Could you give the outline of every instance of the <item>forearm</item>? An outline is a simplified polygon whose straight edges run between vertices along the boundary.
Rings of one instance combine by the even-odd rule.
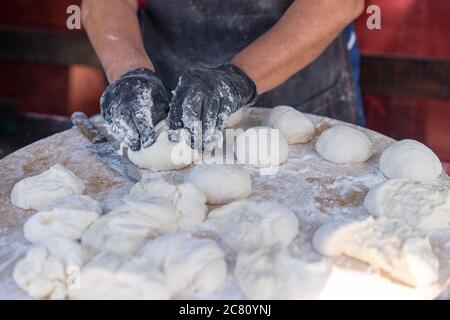
[[[88,34],[90,40],[101,62],[109,82],[111,82],[121,77],[125,73],[131,70],[142,67],[148,68],[154,70],[153,65],[145,51],[137,16],[138,0],[83,0],[82,7],[82,16],[83,24]]]
[[[276,25],[237,55],[232,62],[248,74],[255,82],[259,95],[276,87],[315,60],[346,26],[362,12],[364,5],[364,0],[296,0],[289,8]]]

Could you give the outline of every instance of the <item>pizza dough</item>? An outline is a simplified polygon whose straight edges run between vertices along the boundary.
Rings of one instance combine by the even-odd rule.
[[[286,300],[315,299],[320,293],[330,275],[332,269],[332,265],[324,259],[319,257],[312,259],[308,259],[292,253],[290,248],[276,245],[272,247],[264,248],[251,252],[242,252],[238,254],[234,273],[237,281],[241,289],[249,299],[262,300]]]
[[[298,219],[290,210],[274,202],[266,201],[258,202],[250,200],[240,200],[221,207],[210,212],[203,226],[204,227],[217,233],[225,244],[236,252],[241,251],[252,251],[262,247],[267,247],[279,243],[283,245],[288,245],[298,233]]]
[[[393,277],[408,285],[416,287],[424,287],[438,280],[439,276],[439,262],[433,251],[428,238],[420,232],[412,228],[400,220],[394,220],[383,218],[376,220],[370,217],[365,220],[340,223],[329,223],[320,227],[314,235],[313,244],[317,251],[326,256],[333,256],[346,255],[363,261],[388,273]]]
[[[238,110],[230,115],[226,121],[226,124],[225,128],[234,128],[238,126],[244,119],[244,113],[246,109],[245,107],[239,109]]]
[[[71,277],[77,275],[70,272],[74,270],[80,270],[83,265],[88,259],[88,253],[78,242],[68,239],[60,237],[51,237],[35,245],[29,249],[25,257],[17,263],[13,272],[13,277],[17,285],[29,295],[34,298],[64,299],[67,295],[68,290],[72,284]]]
[[[433,151],[423,144],[414,140],[406,139],[393,144],[383,151],[380,160],[380,169],[385,176],[391,179],[408,179],[416,181],[424,181],[436,179],[442,172],[442,165],[438,158]]]
[[[81,273],[82,284],[79,289],[69,291],[70,299],[95,300],[101,299],[106,300],[168,300],[171,294],[166,283],[163,275],[159,270],[151,268],[146,260],[139,257],[135,257],[127,255],[120,255],[102,252],[95,256],[86,264]]]
[[[371,140],[362,132],[353,128],[345,126],[337,126],[325,130],[320,136],[315,145],[316,150],[325,160],[340,164],[347,164],[363,162],[367,161],[373,155],[373,146]]]
[[[365,198],[364,203],[365,208],[373,215],[377,217],[384,217],[394,219],[401,219],[411,226],[417,228],[425,230],[444,228],[449,226],[450,218],[450,196],[447,187],[423,182],[416,182],[408,180],[390,180],[371,189]]]
[[[247,130],[236,137],[234,148],[235,154],[239,163],[259,168],[269,168],[276,167],[288,160],[289,150],[289,146],[286,140],[279,130],[266,127],[255,127]]]
[[[225,283],[227,276],[227,267],[224,253],[219,247],[216,242],[210,239],[206,239],[196,238],[185,232],[173,232],[161,236],[146,243],[136,255],[146,260],[148,265],[161,271],[163,274],[172,294],[176,296],[185,293],[209,293],[213,292],[219,288]]]
[[[85,183],[80,179],[74,175],[71,171],[59,164],[56,164],[46,171],[39,175],[26,178],[16,183],[10,195],[11,201],[14,205],[23,209],[34,209],[39,210],[43,209],[56,199],[71,195],[78,195],[82,194],[85,188]]]
[[[289,106],[277,106],[272,109],[268,116],[264,121],[264,125],[275,129],[279,129],[281,133],[286,139],[289,144],[305,143],[309,141],[313,138],[315,130],[314,125],[311,120],[310,120],[302,113],[294,108]]]
[[[216,164],[204,164],[200,165],[196,165],[187,176],[186,181],[191,183],[201,190],[205,195],[208,203],[213,204],[223,204],[228,203],[234,200],[246,198],[251,194],[251,178],[246,169],[238,165]]]
[[[27,240],[34,243],[52,236],[60,236],[75,240],[80,239],[83,233],[90,224],[97,220],[102,211],[100,204],[96,201],[86,196],[80,195],[74,195],[61,198],[51,203],[49,207],[44,210],[37,213],[30,217],[24,226],[24,235]]]
[[[202,157],[197,151],[193,150],[187,142],[187,135],[185,130],[181,130],[180,133],[179,142],[170,142],[168,136],[168,128],[164,120],[155,127],[158,136],[156,142],[151,146],[147,148],[143,148],[138,151],[133,151],[129,148],[127,152],[129,160],[141,168],[148,169],[155,172],[181,169],[188,166]]]

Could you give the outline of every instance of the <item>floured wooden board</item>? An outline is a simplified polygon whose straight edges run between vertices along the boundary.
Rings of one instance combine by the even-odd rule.
[[[321,224],[331,220],[350,219],[360,219],[368,214],[362,206],[363,199],[369,188],[385,180],[378,168],[378,163],[382,150],[395,141],[373,131],[361,128],[374,142],[375,154],[370,160],[362,164],[338,165],[323,160],[314,150],[314,144],[321,132],[330,127],[342,123],[331,119],[309,115],[316,127],[316,135],[314,140],[304,145],[291,145],[289,161],[281,166],[276,176],[261,176],[257,169],[250,169],[253,185],[252,199],[274,200],[291,209],[298,217],[300,224],[300,234],[295,243],[299,250],[314,254],[311,243],[312,234]],[[13,185],[23,178],[41,173],[56,163],[60,163],[72,171],[86,182],[87,187],[86,194],[103,203],[105,211],[110,210],[133,185],[125,179],[118,176],[84,148],[88,141],[74,128],[32,144],[0,160],[0,299],[28,298],[15,284],[11,275],[15,264],[31,245],[23,237],[22,227],[25,222],[34,212],[22,210],[13,206],[10,202],[9,197]],[[419,290],[408,287],[381,275],[367,265],[345,256],[334,259],[335,268],[320,298],[432,298],[438,296],[442,299],[450,299],[450,289],[444,290],[447,280],[450,275],[450,228],[429,233],[434,250],[440,261],[440,282],[435,286]],[[223,289],[211,295],[199,297],[191,296],[185,298],[207,298],[238,299],[243,297],[234,280],[230,276],[227,284]],[[266,112],[271,110],[256,108],[245,110],[245,119],[241,126],[245,128],[259,125]],[[190,168],[184,170],[152,174],[156,178],[160,177],[172,182],[181,182]],[[450,189],[450,179],[444,174],[439,179]]]

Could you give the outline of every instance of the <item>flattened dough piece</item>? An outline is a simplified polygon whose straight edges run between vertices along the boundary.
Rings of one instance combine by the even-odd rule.
[[[346,255],[363,261],[388,273],[393,277],[410,286],[421,287],[428,285],[438,280],[439,274],[439,262],[433,251],[428,238],[419,231],[415,230],[400,220],[394,220],[383,218],[376,220],[370,217],[365,220],[342,223],[331,223],[321,226],[314,235],[313,242],[314,247],[323,255],[332,256]]]
[[[55,236],[59,236],[75,240],[79,240],[86,229],[90,225],[99,217],[102,211],[100,203],[86,196],[80,195],[72,195],[57,200],[44,210],[37,213],[30,217],[24,226],[24,237],[30,242],[35,243],[49,237]]]
[[[282,206],[277,203],[268,201],[258,202],[250,200],[240,200],[221,207],[210,212],[203,226],[204,228],[212,230],[217,233],[226,244],[235,251],[251,251],[263,247],[271,246],[277,243],[284,245],[288,245],[298,233],[298,219],[290,210]]]
[[[85,188],[85,183],[80,179],[74,175],[71,171],[59,164],[56,164],[46,171],[39,175],[26,178],[16,183],[10,195],[11,201],[14,205],[23,209],[33,209],[40,210],[44,209],[54,201],[59,198],[71,195],[78,195],[82,194]]]
[[[371,189],[366,196],[364,202],[365,208],[373,215],[377,217],[384,217],[394,219],[401,219],[411,226],[417,228],[424,230],[444,228],[449,226],[450,218],[450,196],[447,188],[441,185],[423,182],[416,182],[409,180],[403,180],[393,179],[385,182]]]

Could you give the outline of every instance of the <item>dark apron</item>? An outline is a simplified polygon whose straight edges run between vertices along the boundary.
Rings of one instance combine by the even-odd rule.
[[[192,68],[215,67],[228,62],[239,52],[272,27],[284,13],[293,0],[147,0],[144,10],[140,11],[140,18],[145,47],[158,73],[169,90],[173,90],[181,73]],[[340,35],[313,63],[293,76],[277,88],[260,96],[256,105],[260,107],[271,107],[279,105],[290,105],[301,111],[331,117],[356,124],[356,98],[352,81],[350,64],[344,36]]]

